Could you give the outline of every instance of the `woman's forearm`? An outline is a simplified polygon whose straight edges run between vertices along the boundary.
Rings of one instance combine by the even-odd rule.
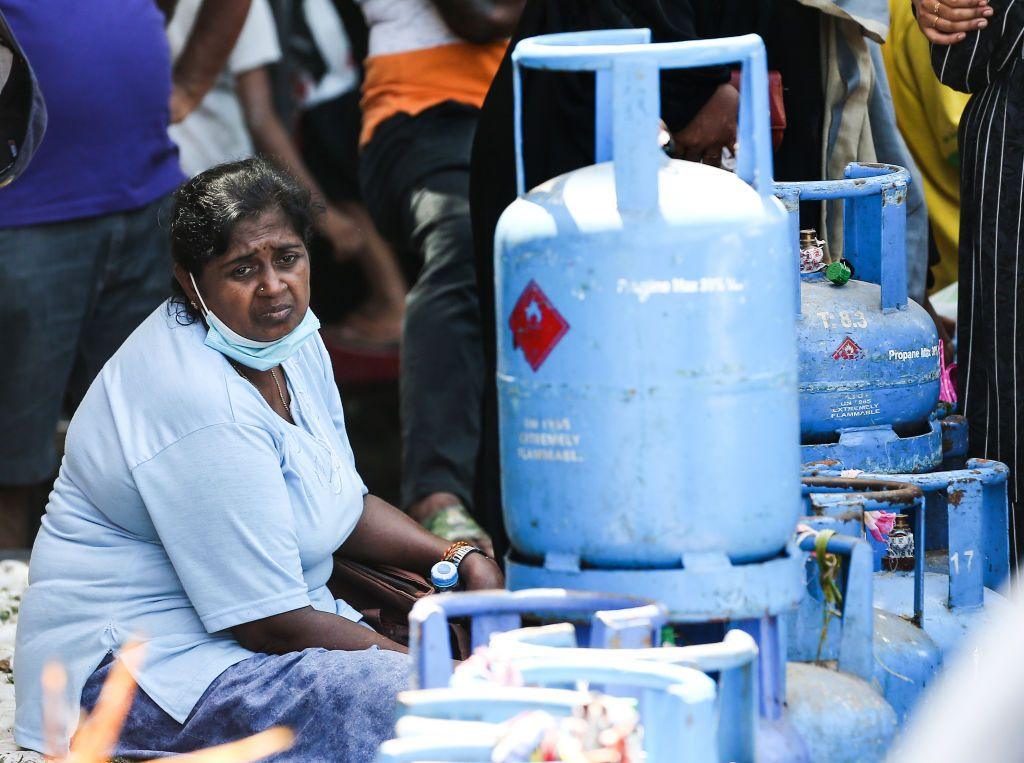
[[[325,213],[316,215],[314,221],[319,233],[325,237],[338,257],[368,255],[365,235],[359,228],[357,222],[331,205],[306,164],[292,138],[274,108],[269,75],[267,67],[258,67],[236,75],[236,88],[250,134],[256,149],[288,170],[310,193],[315,203],[323,206]]]
[[[235,627],[231,631],[240,644],[251,651],[270,654],[282,654],[314,648],[348,651],[358,651],[377,646],[383,649],[407,653],[407,648],[359,624],[338,615],[319,611],[310,606]]]
[[[363,563],[394,565],[427,575],[431,567],[442,557],[449,543],[427,531],[413,519],[381,499],[369,494],[364,498],[364,511],[355,528],[338,552],[343,557]]]
[[[375,645],[392,651],[407,652],[407,648],[371,630],[336,615],[306,607],[231,628],[232,633],[242,646],[256,652],[280,654],[311,648],[321,648],[352,651],[366,649]],[[379,498],[368,494],[364,499],[364,509],[359,521],[349,537],[336,553],[342,557],[369,564],[387,564],[429,575],[430,569],[442,556],[450,544],[427,531],[405,514]],[[501,573],[493,561],[475,554],[466,559],[460,570],[470,588],[500,588],[503,584]]]

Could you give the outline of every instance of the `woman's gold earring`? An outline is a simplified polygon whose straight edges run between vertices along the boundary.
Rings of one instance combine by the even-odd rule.
[[[190,304],[193,309],[198,309],[198,307],[195,301],[190,301]]]

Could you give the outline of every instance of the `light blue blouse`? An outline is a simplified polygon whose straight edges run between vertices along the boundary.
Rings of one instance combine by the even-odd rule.
[[[294,425],[283,420],[221,354],[205,346],[203,325],[180,326],[164,304],[148,317],[104,367],[75,414],[67,434],[65,454],[32,554],[29,586],[20,608],[16,650],[16,741],[24,747],[43,749],[40,675],[47,661],[58,660],[67,668],[70,707],[76,710],[84,683],[106,654],[137,636],[145,643],[145,662],[135,676],[142,689],[171,716],[182,723],[208,686],[223,670],[253,654],[236,643],[228,628],[309,605],[357,621],[360,614],[327,591],[333,552],[345,541],[361,516],[366,489],[356,470],[329,358],[318,335],[285,363]]]

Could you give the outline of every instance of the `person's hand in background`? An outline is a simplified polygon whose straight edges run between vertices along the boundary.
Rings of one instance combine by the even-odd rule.
[[[720,166],[723,147],[733,150],[736,142],[738,113],[739,93],[731,84],[726,83],[719,86],[711,97],[694,117],[684,128],[673,135],[676,156],[687,160]]]
[[[993,8],[988,5],[988,0],[913,0],[916,18],[919,27],[931,43],[941,45],[951,45],[962,41],[968,32],[985,28],[994,12]]]
[[[197,12],[196,19],[184,48],[175,63],[172,75],[172,89],[169,102],[170,122],[174,124],[180,122],[195,109],[215,83],[237,40],[248,13],[251,0],[204,0]],[[166,3],[163,7],[169,12],[173,11],[173,3]]]
[[[363,253],[368,244],[366,235],[360,226],[358,221],[333,205],[328,204],[318,226],[322,235],[326,238],[331,247],[333,255],[336,261],[343,262],[354,258]]]
[[[197,95],[189,91],[188,87],[181,83],[173,82],[170,100],[170,124],[177,124],[184,120],[198,105],[202,99],[202,95]]]

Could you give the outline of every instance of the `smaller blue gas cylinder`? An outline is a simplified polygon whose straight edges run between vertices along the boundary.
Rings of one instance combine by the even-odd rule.
[[[843,180],[776,184],[776,192],[790,211],[794,263],[798,263],[799,202],[811,200],[843,200],[843,258],[853,266],[853,277],[844,283],[838,262],[828,267],[809,257],[800,278],[801,296],[799,325],[801,440],[806,444],[835,442],[841,433],[868,427],[888,427],[901,436],[935,431],[934,463],[916,465],[935,468],[941,456],[939,430],[928,421],[938,402],[940,365],[937,332],[929,314],[907,296],[905,247],[907,170],[893,165],[850,164]]]

